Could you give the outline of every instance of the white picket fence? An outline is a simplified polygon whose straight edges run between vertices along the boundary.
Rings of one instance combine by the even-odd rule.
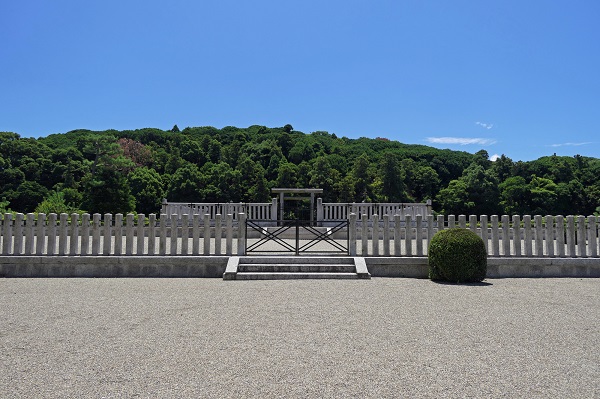
[[[149,216],[146,222],[135,223],[135,215],[65,214],[16,214],[3,214],[0,230],[0,255],[76,256],[119,255],[242,255],[245,251],[246,241],[245,214],[193,214]],[[600,253],[599,222],[596,216],[511,216],[464,216],[428,216],[401,214],[383,216],[351,213],[349,217],[348,240],[349,254],[353,256],[426,256],[429,242],[435,233],[446,228],[462,227],[471,229],[483,239],[489,255],[495,257],[584,257],[598,258]],[[137,221],[145,221],[144,215],[140,214]],[[344,233],[339,241],[346,241]]]

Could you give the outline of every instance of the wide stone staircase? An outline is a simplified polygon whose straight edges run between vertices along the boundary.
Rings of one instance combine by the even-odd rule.
[[[239,257],[235,256],[229,258],[226,270],[223,276],[223,280],[265,280],[288,279],[370,279],[371,275],[368,271],[364,258],[358,257],[319,257],[307,256],[303,257],[293,256],[266,256],[262,257],[254,256]]]

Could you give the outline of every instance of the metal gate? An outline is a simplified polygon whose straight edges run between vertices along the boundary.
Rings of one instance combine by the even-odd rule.
[[[246,255],[270,253],[302,255],[307,254],[328,254],[349,255],[348,220],[335,221],[328,227],[320,227],[314,226],[314,221],[306,220],[246,220],[246,246],[245,251]]]

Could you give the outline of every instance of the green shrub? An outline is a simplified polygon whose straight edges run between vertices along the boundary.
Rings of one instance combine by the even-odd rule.
[[[454,228],[452,229],[442,230],[434,235],[429,245],[429,253],[428,257],[429,267],[429,278],[433,280],[444,280],[452,282],[480,282],[486,277],[487,267],[487,252],[482,239],[469,229]]]

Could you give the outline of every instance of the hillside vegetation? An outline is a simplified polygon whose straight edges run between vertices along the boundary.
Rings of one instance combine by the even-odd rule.
[[[154,129],[92,131],[78,130],[37,139],[25,138],[10,132],[0,133],[0,210],[26,212],[72,212],[77,211],[123,213],[134,211],[147,214],[159,212],[162,198],[177,202],[269,202],[271,187],[309,187],[324,188],[324,202],[420,202],[432,198],[436,212],[451,214],[592,214],[600,204],[600,160],[595,158],[550,156],[527,162],[516,162],[504,156],[492,163],[484,150],[473,154],[418,145],[409,145],[381,138],[350,139],[325,132],[302,133],[287,125],[278,129],[261,126],[216,128],[212,127],[174,128],[169,131]]]

